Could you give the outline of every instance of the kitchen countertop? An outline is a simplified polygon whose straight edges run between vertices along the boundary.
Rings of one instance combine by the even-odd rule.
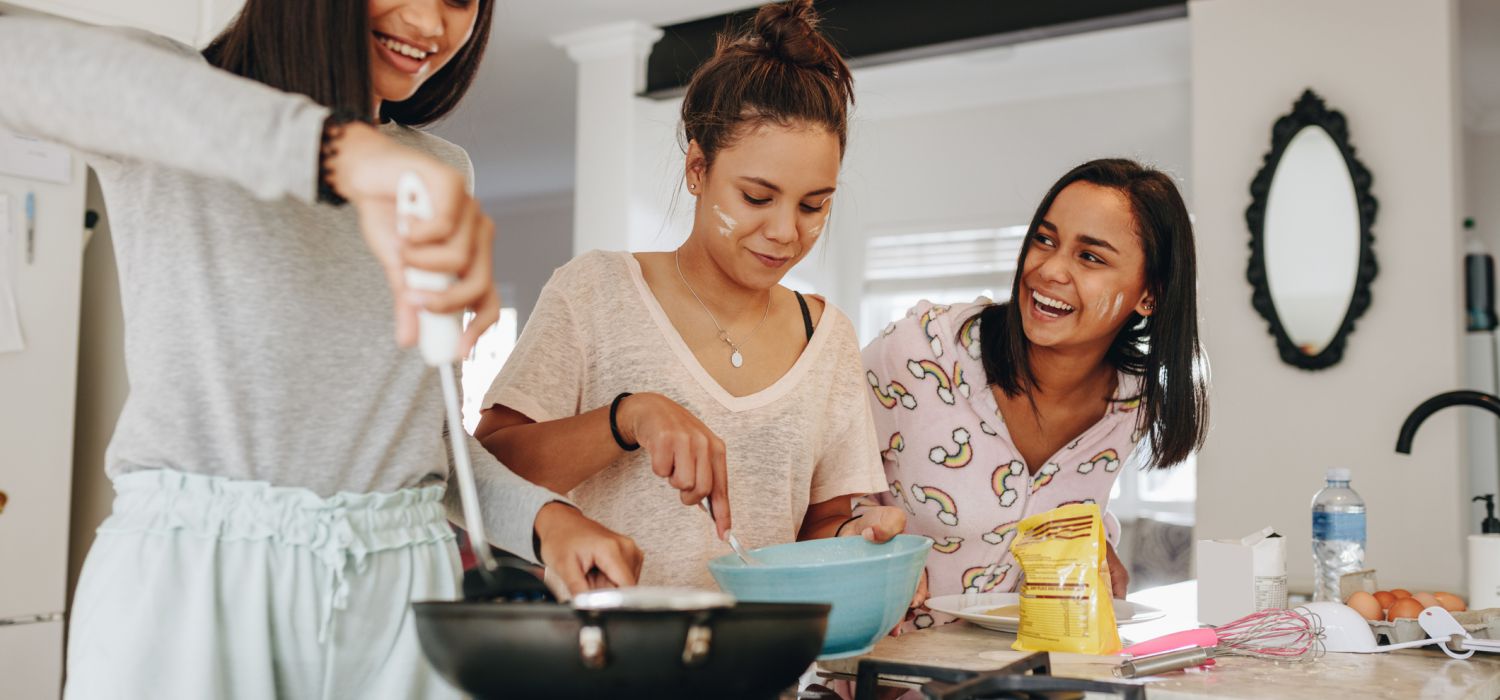
[[[1353,692],[1356,697],[1397,699],[1426,698],[1491,700],[1500,696],[1500,654],[1477,653],[1468,660],[1454,660],[1437,650],[1418,649],[1378,654],[1328,653],[1316,661],[1291,664],[1236,657],[1222,658],[1210,669],[1174,673],[1143,680],[1150,698],[1172,700],[1211,698],[1268,698],[1321,700]],[[817,664],[822,671],[852,675],[863,658],[982,671],[1004,666],[1028,654],[1010,649],[1016,636],[974,626],[963,621],[882,640],[869,655]],[[1121,627],[1122,635],[1138,641],[1195,626],[1196,590],[1194,581],[1135,593],[1130,600],[1163,609],[1169,614],[1163,620]],[[1053,675],[1123,682],[1111,673],[1120,658],[1053,652]]]

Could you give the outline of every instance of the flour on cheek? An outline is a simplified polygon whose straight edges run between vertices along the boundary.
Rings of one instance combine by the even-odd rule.
[[[738,224],[737,220],[726,213],[716,204],[711,208],[721,222],[718,228],[720,235],[727,237],[733,233]]]

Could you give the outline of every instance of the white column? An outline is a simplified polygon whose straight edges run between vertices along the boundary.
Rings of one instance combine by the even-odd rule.
[[[595,27],[551,38],[553,44],[566,50],[578,67],[573,251],[575,255],[591,249],[621,250],[629,247],[629,218],[632,181],[638,171],[633,160],[635,97],[644,89],[645,61],[653,44],[663,36],[660,29],[632,21]]]

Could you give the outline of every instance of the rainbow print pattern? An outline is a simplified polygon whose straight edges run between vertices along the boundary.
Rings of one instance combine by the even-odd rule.
[[[882,451],[881,455],[883,459],[893,459],[893,453],[898,453],[904,451],[905,442],[901,432],[896,432],[890,438],[888,442],[888,449]]]
[[[973,453],[970,443],[970,433],[965,429],[961,427],[953,430],[952,437],[958,448],[956,452],[949,452],[944,446],[934,446],[929,453],[929,461],[950,468],[961,468],[968,465],[972,461]]]
[[[910,410],[914,410],[917,405],[916,399],[898,382],[893,381],[883,389],[876,374],[872,371],[867,370],[866,378],[879,403],[886,409],[894,409],[898,404]]]
[[[962,590],[967,593],[987,593],[992,591],[1002,583],[1012,567],[1011,563],[999,564],[993,563],[983,566],[966,569],[961,578]]]
[[[1002,507],[1009,507],[1015,504],[1018,497],[1018,490],[1007,483],[1011,478],[1024,478],[1026,471],[1024,463],[1016,459],[1008,464],[997,467],[991,476],[992,488]]]
[[[931,548],[935,551],[945,554],[952,554],[960,549],[963,538],[954,536],[947,536],[940,542],[935,541]]]
[[[954,405],[955,401],[952,382],[943,367],[932,360],[909,360],[907,367],[911,374],[920,381],[930,376],[935,379],[937,384],[936,394],[945,404]]]
[[[1002,524],[990,531],[982,535],[982,540],[989,544],[996,545],[1000,545],[1009,537],[1015,534],[1019,520],[1013,520]]]
[[[979,329],[980,318],[977,313],[961,324],[958,335],[960,344],[972,359],[977,360],[981,358],[981,349],[979,343],[980,334]]]
[[[1112,473],[1120,469],[1120,461],[1117,452],[1113,449],[1106,449],[1088,461],[1078,465],[1077,470],[1079,474],[1091,474],[1097,467],[1107,473]]]
[[[964,375],[962,366],[960,362],[955,362],[952,376],[952,380],[959,394],[968,399],[971,395],[971,390],[970,386],[964,379]]]
[[[937,519],[943,523],[955,527],[958,523],[957,505],[949,494],[935,487],[929,487],[914,484],[911,488],[911,495],[918,504],[935,503],[938,507]]]
[[[928,341],[934,357],[941,357],[943,353],[943,347],[935,327],[936,318],[949,310],[949,305],[933,305],[919,317],[919,323]]]
[[[916,512],[914,508],[907,499],[904,488],[900,480],[890,482],[889,491],[893,498],[900,503],[909,513],[914,515]]]
[[[1032,480],[1031,485],[1031,493],[1035,493],[1052,482],[1053,478],[1061,468],[1055,463],[1048,463],[1041,468]]]
[[[988,435],[994,436],[998,436],[998,432],[986,422],[982,421],[980,423],[980,431]]]
[[[889,391],[891,395],[896,397],[901,406],[909,410],[913,410],[918,406],[917,401],[902,384],[893,380],[889,385]]]

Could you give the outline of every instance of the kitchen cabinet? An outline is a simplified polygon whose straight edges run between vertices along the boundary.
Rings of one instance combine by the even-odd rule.
[[[237,13],[243,4],[243,0],[151,0],[123,2],[119,0],[0,0],[0,8],[41,13],[70,19],[91,24],[134,27],[162,35],[196,46],[204,46]]]

